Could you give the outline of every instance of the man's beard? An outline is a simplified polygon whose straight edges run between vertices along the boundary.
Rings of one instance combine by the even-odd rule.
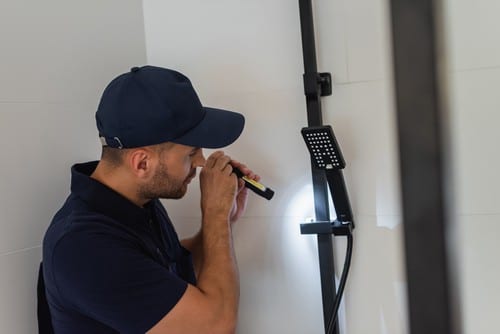
[[[186,179],[180,180],[175,179],[168,175],[166,166],[162,163],[160,163],[150,183],[140,187],[138,191],[140,197],[147,199],[165,198],[166,199],[179,199],[183,197],[187,191],[187,180],[195,175],[196,171],[194,168]]]

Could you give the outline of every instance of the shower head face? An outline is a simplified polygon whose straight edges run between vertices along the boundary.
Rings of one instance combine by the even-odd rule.
[[[331,126],[327,125],[326,126],[310,127],[302,128],[301,132],[316,168],[327,170],[336,169],[341,169],[345,168],[345,162],[339,146],[336,140]]]

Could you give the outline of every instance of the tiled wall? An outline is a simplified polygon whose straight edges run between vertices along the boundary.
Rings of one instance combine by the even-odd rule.
[[[36,275],[41,256],[41,240],[52,216],[69,192],[69,168],[73,162],[98,159],[100,151],[94,121],[94,113],[102,90],[111,78],[136,64],[146,62],[142,2],[137,0],[76,1],[50,0],[46,1],[6,0],[0,2],[0,151],[2,155],[0,169],[0,333],[36,333]]]
[[[497,286],[500,279],[500,268],[498,264],[500,225],[500,178],[498,174],[500,167],[499,143],[500,105],[500,25],[497,14],[500,10],[500,2],[493,0],[464,1],[452,0],[445,0],[445,32],[448,45],[450,113],[451,118],[452,156],[454,186],[453,193],[456,200],[455,215],[459,228],[455,241],[461,297],[461,303],[464,333],[492,333],[498,331],[498,311],[500,307],[500,291]]]
[[[233,157],[245,162],[261,175],[263,182],[277,190],[271,202],[252,196],[246,216],[235,226],[235,241],[242,282],[241,306],[238,333],[244,334],[265,333],[323,333],[322,307],[316,241],[314,236],[300,236],[299,224],[313,212],[308,153],[300,135],[300,129],[307,124],[302,82],[303,67],[300,34],[298,1],[280,0],[229,1],[184,1],[144,0],[145,24],[148,62],[181,70],[191,78],[204,104],[240,111],[247,117],[246,129],[240,140],[227,149]],[[401,222],[392,87],[390,67],[390,40],[387,3],[382,0],[314,0],[319,70],[332,72],[335,81],[333,96],[323,99],[325,123],[332,124],[348,164],[345,175],[356,221],[354,255],[340,318],[342,333],[357,334],[406,334],[405,281],[402,258]],[[193,182],[185,200],[165,202],[182,237],[192,233],[199,227],[199,201],[198,184]],[[336,245],[337,270],[341,270],[346,240],[339,239]]]

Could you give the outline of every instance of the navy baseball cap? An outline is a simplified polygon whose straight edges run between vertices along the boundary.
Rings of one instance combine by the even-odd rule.
[[[117,148],[133,148],[171,142],[197,147],[208,148],[219,148],[229,145],[239,137],[243,129],[245,120],[242,114],[225,110],[205,107],[201,103],[190,81],[185,75],[173,70],[153,66],[133,67],[130,72],[124,73],[117,77],[105,88],[96,113],[97,126],[102,145]]]

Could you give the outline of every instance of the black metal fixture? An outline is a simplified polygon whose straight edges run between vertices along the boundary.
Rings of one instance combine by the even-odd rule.
[[[345,166],[345,162],[331,127],[322,125],[321,97],[332,95],[332,81],[330,73],[318,73],[317,68],[314,33],[313,14],[311,0],[299,0],[301,30],[304,66],[304,91],[306,98],[308,122],[308,127],[302,128],[302,134],[311,156],[311,166],[316,220],[314,222],[301,224],[301,234],[317,234],[322,294],[324,327],[327,334],[339,334],[339,327],[337,321],[337,315],[346,281],[351,259],[352,249],[352,231],[354,223],[342,171]],[[338,290],[336,287],[334,258],[333,253],[333,235],[347,236],[347,248],[346,256]],[[330,222],[328,190],[330,190],[336,213],[337,219]]]
[[[453,276],[449,275],[446,242],[446,231],[452,223],[447,216],[445,189],[449,187],[443,155],[448,149],[445,145],[444,137],[446,122],[446,114],[443,109],[440,72],[444,69],[440,56],[443,56],[440,38],[442,19],[442,0],[422,0],[416,1],[390,0],[391,8],[394,70],[397,110],[402,197],[402,201],[409,311],[409,327],[411,333],[440,334],[461,333],[458,309],[454,310],[458,302],[451,303],[452,296],[451,292]]]

